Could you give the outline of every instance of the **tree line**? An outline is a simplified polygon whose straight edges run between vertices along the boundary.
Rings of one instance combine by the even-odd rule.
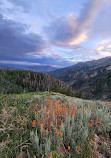
[[[39,73],[27,70],[20,70],[8,69],[0,68],[0,93],[6,94],[10,94],[17,93],[15,94],[31,92],[46,91],[50,91],[62,93],[70,96],[74,96],[75,93],[73,89],[66,83],[57,79],[50,75],[49,74]]]

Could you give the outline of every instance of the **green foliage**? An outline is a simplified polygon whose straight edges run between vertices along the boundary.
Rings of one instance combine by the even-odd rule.
[[[83,94],[81,92],[77,92],[75,96],[75,97],[79,98],[83,98]]]
[[[59,158],[59,155],[55,152],[53,150],[52,154],[52,158]]]
[[[0,93],[7,94],[12,94],[17,93],[15,94],[30,92],[46,91],[50,91],[59,92],[70,96],[74,95],[74,91],[72,90],[73,89],[69,90],[70,89],[69,85],[63,82],[56,79],[48,74],[38,73],[26,70],[18,70],[4,69],[0,68]],[[68,90],[67,89],[68,86]]]
[[[53,92],[57,92],[68,95],[69,96],[74,96],[74,91],[73,93],[72,87],[67,88],[63,88],[56,84],[52,87],[51,91],[52,89]]]

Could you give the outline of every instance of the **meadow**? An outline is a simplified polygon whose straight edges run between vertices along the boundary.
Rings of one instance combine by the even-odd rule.
[[[18,158],[22,157],[36,158],[92,158],[98,158],[103,156],[107,158],[111,156],[111,117],[110,113],[111,107],[108,107],[104,102],[98,101],[94,101],[84,100],[72,97],[69,97],[62,94],[51,92],[42,92],[38,93],[14,94],[4,95],[0,94],[0,158]]]

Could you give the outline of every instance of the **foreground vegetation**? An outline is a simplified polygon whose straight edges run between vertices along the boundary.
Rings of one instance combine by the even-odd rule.
[[[31,93],[11,95],[1,95],[0,98],[0,152],[0,157],[3,158],[27,157],[34,158],[50,158],[48,157],[57,158],[57,157],[64,158],[70,158],[68,157],[77,158],[95,158],[101,156],[101,154],[106,157],[110,157],[111,120],[110,111],[110,107],[109,107],[98,101],[88,101],[70,97],[60,94],[48,92],[36,93]]]

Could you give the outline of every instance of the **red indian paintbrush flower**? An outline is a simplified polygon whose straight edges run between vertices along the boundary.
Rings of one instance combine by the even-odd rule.
[[[45,127],[45,123],[42,123],[43,127],[44,129]]]
[[[57,120],[55,120],[56,126],[57,124]]]
[[[75,112],[73,109],[72,114],[72,115],[76,113]]]
[[[90,123],[89,125],[91,128],[92,124],[92,123]]]
[[[83,113],[85,113],[85,110],[83,110]]]
[[[36,104],[36,109],[38,106],[38,104]]]
[[[91,120],[92,123],[95,121]]]
[[[70,150],[70,146],[68,146],[68,150]]]
[[[34,128],[36,121],[36,120],[33,120],[32,125]]]
[[[102,119],[100,118],[98,120],[100,123]]]
[[[47,99],[47,103],[49,104],[49,99]]]
[[[81,146],[78,146],[78,150],[79,152],[81,148],[79,147]]]
[[[51,120],[50,124],[53,128],[54,127],[53,122]]]
[[[57,135],[59,135],[59,131],[56,131]]]
[[[50,152],[49,157],[52,157],[52,153],[51,154]]]
[[[56,99],[55,101],[55,105],[59,104],[58,103]]]
[[[46,131],[44,130],[42,130],[42,133],[46,133]]]

